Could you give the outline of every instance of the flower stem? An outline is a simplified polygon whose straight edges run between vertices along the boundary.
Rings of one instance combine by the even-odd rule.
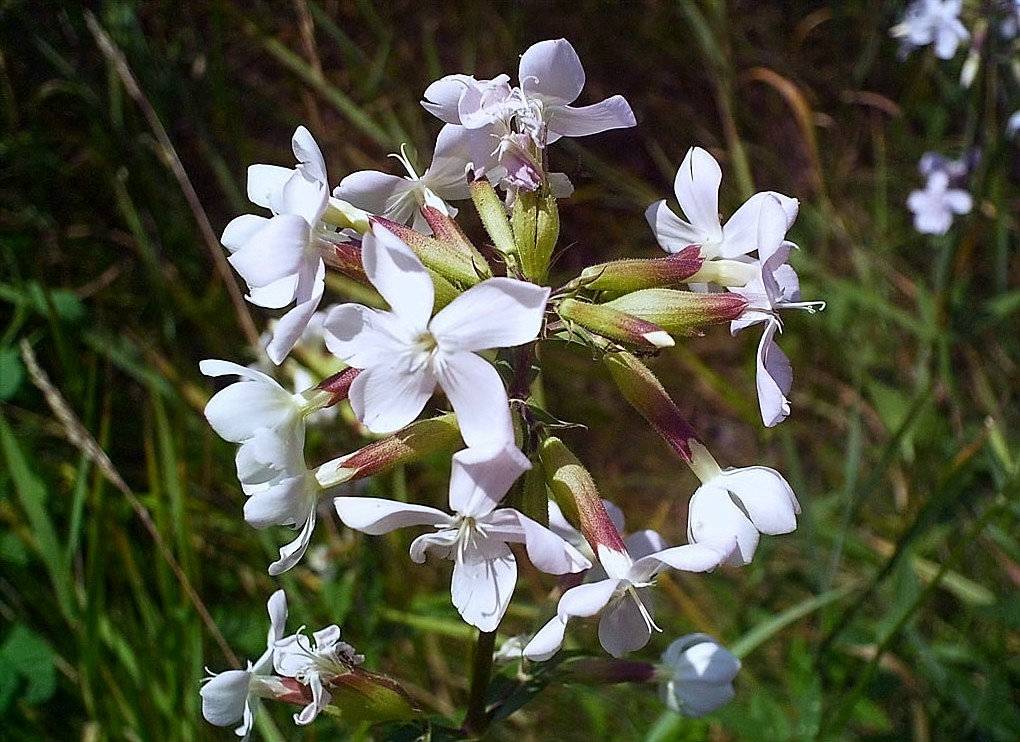
[[[462,731],[472,736],[480,736],[485,730],[489,722],[486,706],[486,697],[490,681],[493,660],[496,632],[487,632],[479,631],[473,658],[470,691],[467,711]]]

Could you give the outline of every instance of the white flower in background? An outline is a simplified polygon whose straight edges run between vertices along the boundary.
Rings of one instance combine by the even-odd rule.
[[[562,647],[567,622],[572,617],[588,617],[601,614],[598,632],[601,646],[616,658],[645,646],[653,629],[658,631],[646,595],[658,573],[668,568],[694,572],[710,571],[727,559],[736,546],[732,538],[728,542],[696,544],[667,548],[659,535],[652,531],[644,531],[627,536],[625,551],[615,551],[600,545],[598,550],[601,565],[607,575],[605,579],[589,582],[567,590],[558,602],[557,613],[532,639],[523,651],[524,656],[535,661],[546,661]]]
[[[404,427],[418,416],[438,384],[446,394],[456,414],[462,437],[469,446],[490,445],[501,446],[513,440],[507,393],[496,369],[477,353],[483,350],[521,345],[534,340],[540,330],[550,289],[507,278],[492,278],[473,286],[432,317],[435,290],[427,270],[404,242],[378,224],[363,240],[362,257],[367,276],[393,310],[382,311],[355,304],[343,304],[330,311],[325,323],[327,348],[348,365],[364,369],[351,385],[349,397],[356,416],[374,433],[389,433]]]
[[[248,172],[248,194],[252,202],[273,212],[272,218],[248,214],[237,217],[226,226],[220,240],[231,254],[228,260],[249,286],[248,301],[266,308],[282,308],[294,302],[295,306],[280,318],[266,351],[273,363],[279,364],[297,341],[321,300],[324,287],[325,268],[320,251],[322,241],[337,235],[321,220],[330,199],[324,163],[318,147],[305,127],[298,127],[291,142],[299,164],[293,169],[269,165],[252,165]]]
[[[497,449],[467,448],[454,455],[448,500],[454,516],[432,507],[365,497],[337,497],[334,501],[339,518],[348,526],[371,535],[379,535],[405,526],[432,525],[437,531],[417,537],[411,544],[410,553],[413,562],[424,563],[427,551],[454,561],[451,589],[452,601],[466,622],[484,631],[494,631],[500,622],[513,594],[517,577],[516,561],[508,543],[523,543],[533,564],[550,575],[577,572],[592,566],[580,553],[557,535],[514,509],[496,507],[516,479],[531,466],[514,444]]]
[[[392,155],[402,163],[408,176],[397,176],[375,171],[359,171],[346,176],[333,192],[334,197],[348,202],[368,212],[382,216],[399,223],[407,224],[413,220],[413,229],[426,233],[430,229],[421,214],[421,206],[431,206],[452,217],[456,215],[456,210],[448,205],[445,201],[470,199],[465,170],[468,165],[468,146],[465,140],[466,130],[459,126],[447,125],[439,132],[432,164],[419,177],[401,146],[401,153]]]
[[[735,539],[737,548],[730,555],[728,563],[739,566],[750,563],[759,542],[760,534],[775,535],[789,533],[795,530],[800,507],[792,488],[779,472],[768,467],[760,466],[721,469],[704,446],[695,442],[691,445],[693,459],[692,468],[702,482],[690,500],[688,511],[688,543],[717,543]]]
[[[662,663],[657,670],[661,680],[659,688],[661,701],[673,711],[692,718],[699,718],[721,707],[733,699],[735,695],[732,682],[741,668],[741,662],[730,652],[709,635],[700,633],[683,636],[672,642],[662,656]]]
[[[217,726],[228,726],[240,720],[241,724],[234,732],[247,741],[253,727],[256,708],[256,699],[261,696],[275,697],[284,691],[273,671],[273,655],[275,642],[281,638],[287,615],[287,606],[284,592],[278,589],[270,598],[267,605],[270,621],[266,651],[254,664],[249,661],[246,670],[229,670],[204,679],[200,693],[202,700],[202,714],[207,721]]]
[[[908,52],[914,48],[934,44],[936,56],[944,60],[951,59],[956,53],[958,45],[969,40],[969,33],[959,19],[963,0],[915,0],[907,8],[901,21],[890,29],[890,34],[895,38],[902,39],[903,47]]]
[[[721,167],[710,153],[698,146],[688,151],[676,175],[674,186],[676,198],[687,221],[675,215],[664,200],[654,203],[646,211],[646,218],[662,248],[669,253],[676,253],[691,245],[699,245],[701,257],[707,260],[718,258],[730,259],[746,255],[758,248],[758,221],[762,204],[768,201],[776,201],[781,205],[785,216],[784,236],[797,217],[799,205],[797,200],[775,192],[760,192],[750,198],[722,225],[719,218],[718,195],[722,177]]]
[[[782,422],[790,413],[790,404],[787,398],[792,385],[792,368],[788,358],[775,342],[775,334],[782,331],[782,322],[777,311],[784,309],[804,309],[811,312],[824,308],[824,301],[800,302],[799,278],[793,268],[786,262],[794,245],[784,239],[787,226],[787,213],[779,199],[768,197],[762,200],[757,228],[758,262],[756,275],[743,287],[730,290],[748,299],[748,305],[741,316],[731,322],[731,334],[758,323],[766,323],[758,348],[756,364],[756,381],[761,415],[765,426],[770,427]]]
[[[914,215],[914,227],[919,233],[944,235],[952,224],[954,214],[962,215],[969,213],[972,207],[972,198],[967,191],[950,187],[948,174],[938,169],[929,176],[924,190],[915,190],[908,196],[907,205]]]
[[[471,157],[476,176],[493,171],[494,177],[505,178],[511,186],[533,190],[540,185],[544,171],[542,151],[562,136],[579,137],[637,125],[632,110],[624,98],[616,95],[590,106],[574,107],[570,105],[578,98],[585,83],[585,73],[575,49],[564,39],[537,42],[522,55],[519,67],[519,87],[510,87],[508,75],[501,75],[491,80],[478,80],[466,75],[449,75],[430,85],[424,94],[423,107],[448,124],[460,124],[471,132]],[[562,192],[569,182],[559,174],[549,179],[554,191]]]
[[[1020,110],[1018,110],[1009,117],[1005,128],[1006,136],[1010,138],[1015,137],[1020,130]]]
[[[276,641],[273,652],[273,663],[277,672],[284,676],[293,678],[310,689],[312,701],[293,717],[297,725],[309,725],[331,701],[331,695],[323,685],[333,677],[346,674],[364,661],[364,657],[356,652],[352,646],[341,640],[341,629],[334,624],[313,633],[314,643],[300,632]]]

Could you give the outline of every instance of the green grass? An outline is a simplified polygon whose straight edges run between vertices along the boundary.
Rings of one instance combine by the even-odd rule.
[[[735,702],[705,720],[689,721],[663,711],[651,687],[557,685],[491,730],[492,739],[1011,739],[1020,725],[1019,683],[1020,362],[1017,144],[1003,141],[1004,116],[1020,106],[1015,82],[983,72],[968,92],[955,84],[960,59],[941,63],[924,50],[899,61],[887,31],[903,9],[896,3],[450,3],[294,2],[101,3],[96,18],[125,56],[152,114],[149,118],[98,46],[78,7],[13,0],[0,6],[0,713],[3,739],[228,739],[201,719],[198,685],[204,666],[219,670],[262,651],[266,598],[279,586],[289,595],[292,628],[338,623],[372,668],[404,678],[419,704],[440,717],[464,708],[472,636],[448,602],[448,565],[408,566],[406,533],[370,540],[325,517],[313,540],[326,548],[328,570],[302,565],[275,581],[264,572],[286,534],[246,527],[229,446],[212,434],[200,411],[212,388],[196,367],[203,357],[248,361],[245,312],[262,328],[266,315],[233,303],[201,223],[207,218],[215,234],[246,207],[243,170],[252,162],[289,163],[289,134],[303,122],[323,146],[332,182],[359,168],[384,169],[402,140],[426,156],[439,126],[416,103],[427,84],[444,73],[515,73],[517,55],[536,40],[565,36],[576,46],[588,73],[583,103],[621,92],[637,112],[639,128],[556,145],[552,156],[578,189],[561,207],[561,255],[553,281],[599,260],[658,252],[641,213],[650,202],[670,195],[674,171],[690,145],[708,146],[724,164],[722,210],[729,214],[748,192],[769,187],[801,198],[801,215],[792,233],[805,295],[828,301],[824,314],[788,317],[782,342],[795,367],[794,415],[775,430],[762,430],[753,395],[753,339],[717,330],[655,360],[653,367],[724,465],[769,464],[787,474],[805,510],[796,534],[765,540],[752,566],[701,576],[674,574],[662,581],[658,616],[665,631],[640,656],[653,659],[677,634],[705,630],[735,649],[744,662]],[[563,434],[609,498],[626,506],[632,528],[655,527],[676,543],[695,481],[616,393],[602,367],[583,351],[556,349],[546,355],[546,406],[558,417],[590,426]],[[956,155],[976,143],[986,155],[972,179],[976,208],[941,239],[914,233],[904,199],[921,184],[915,162],[926,149]],[[444,463],[431,461],[366,483],[369,492],[439,501],[445,492]],[[261,714],[258,733],[268,739],[373,736],[326,718],[295,732],[285,707]],[[501,631],[533,632],[546,617],[535,611],[553,582],[528,575]],[[75,421],[60,420],[21,359],[27,342]],[[359,439],[340,425],[311,439],[310,461],[356,448]],[[578,649],[597,647],[593,630],[578,623],[570,639]],[[198,200],[189,200],[172,157],[178,157]],[[315,24],[313,36],[302,35],[301,12]]]

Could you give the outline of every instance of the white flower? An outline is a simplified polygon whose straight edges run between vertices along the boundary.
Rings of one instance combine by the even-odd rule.
[[[760,410],[764,425],[771,427],[783,421],[790,414],[790,404],[787,398],[792,385],[792,368],[788,358],[774,341],[776,332],[782,332],[782,323],[778,315],[780,309],[804,309],[811,312],[824,308],[824,301],[800,302],[799,278],[793,268],[786,263],[793,245],[784,239],[787,226],[787,214],[781,201],[776,198],[768,197],[761,200],[757,230],[758,259],[756,275],[743,287],[730,290],[748,299],[748,305],[741,316],[731,322],[731,333],[735,334],[746,327],[763,322],[765,326],[758,348],[756,366],[756,381]]]
[[[959,19],[962,4],[962,0],[915,0],[908,7],[901,22],[891,28],[890,33],[893,37],[903,39],[903,45],[908,50],[934,43],[936,56],[944,60],[950,59],[955,55],[958,45],[969,38],[969,34]]]
[[[1020,110],[1016,110],[1008,119],[1005,129],[1007,138],[1011,138],[1020,133]]]
[[[300,164],[293,169],[269,165],[252,165],[248,173],[248,194],[253,203],[270,209],[275,216],[268,218],[248,214],[237,217],[226,226],[220,240],[231,254],[228,260],[249,286],[249,302],[267,308],[282,308],[294,302],[295,306],[280,318],[266,351],[271,360],[278,365],[297,341],[321,300],[324,287],[325,268],[320,251],[322,241],[336,235],[321,220],[328,204],[329,194],[324,164],[320,150],[305,127],[298,127],[293,138],[293,149]]]
[[[448,124],[441,130],[437,139],[432,163],[420,177],[405,154],[402,146],[400,155],[391,155],[399,160],[407,171],[407,177],[395,176],[376,171],[359,171],[345,177],[333,192],[334,197],[348,202],[364,210],[404,224],[414,220],[413,229],[427,233],[429,228],[421,214],[421,206],[429,205],[452,217],[456,215],[456,210],[446,204],[446,200],[461,200],[470,198],[465,171],[468,164],[468,151],[463,127]]]
[[[735,697],[732,682],[741,667],[740,661],[730,652],[709,635],[699,633],[683,636],[672,642],[662,656],[663,665],[658,668],[662,681],[659,687],[661,701],[673,711],[692,718],[699,718],[721,707]]]
[[[351,384],[349,397],[356,416],[374,433],[392,433],[416,419],[437,385],[442,387],[454,409],[462,435],[467,445],[503,445],[513,439],[506,389],[495,368],[476,352],[525,344],[537,338],[550,289],[507,278],[491,278],[467,290],[432,318],[434,288],[426,268],[403,241],[378,224],[363,240],[362,256],[367,276],[393,310],[388,312],[348,303],[330,311],[325,324],[327,347],[348,365],[365,370]]]
[[[273,664],[277,672],[284,676],[293,678],[310,689],[312,701],[293,717],[297,725],[309,725],[331,701],[331,695],[323,683],[336,676],[348,673],[351,669],[364,661],[364,657],[356,653],[352,646],[341,640],[341,629],[335,625],[331,625],[313,633],[314,644],[301,632],[276,641],[273,651]]]
[[[601,614],[598,632],[601,646],[616,658],[645,646],[653,630],[661,630],[655,625],[650,606],[646,604],[644,595],[653,584],[655,575],[669,567],[694,572],[710,571],[728,558],[735,547],[732,539],[728,542],[696,544],[667,548],[659,535],[651,531],[634,533],[626,539],[626,550],[615,551],[600,545],[598,550],[601,564],[608,577],[569,589],[562,595],[557,608],[557,615],[538,632],[524,649],[524,657],[543,662],[557,652],[562,644],[568,619],[572,617],[588,617]]]
[[[522,54],[519,69],[519,87],[510,88],[508,75],[501,75],[491,80],[477,80],[467,75],[450,75],[432,84],[425,92],[421,105],[445,122],[462,125],[470,131],[471,158],[476,176],[492,171],[495,177],[505,177],[510,185],[532,190],[538,187],[544,170],[541,152],[562,136],[585,136],[616,128],[632,127],[637,124],[630,106],[622,96],[616,95],[590,106],[574,107],[570,105],[578,98],[585,83],[585,73],[574,48],[564,39],[537,42]],[[554,192],[570,191],[564,177],[549,177]]]
[[[925,190],[914,190],[908,198],[907,205],[914,215],[914,227],[919,233],[944,235],[951,226],[954,214],[968,214],[972,207],[972,198],[966,191],[949,187],[949,179],[945,171],[937,170],[929,175]]]
[[[737,548],[730,554],[729,563],[739,565],[750,563],[759,542],[760,534],[777,535],[792,532],[796,527],[796,517],[800,512],[800,507],[792,488],[778,471],[762,466],[720,469],[702,445],[694,444],[698,449],[691,452],[701,460],[708,459],[711,463],[694,469],[703,482],[690,499],[688,521],[688,542],[693,543],[715,543],[735,539]]]
[[[676,253],[691,245],[699,245],[701,257],[707,260],[718,258],[728,259],[746,255],[758,247],[758,224],[761,207],[764,202],[775,200],[781,205],[785,216],[785,233],[796,219],[799,207],[796,199],[771,191],[757,193],[745,202],[723,226],[719,221],[718,194],[722,176],[720,165],[710,153],[698,146],[688,151],[676,175],[674,187],[677,200],[687,221],[678,217],[668,206],[665,200],[654,203],[646,211],[646,218],[662,248],[667,252]]]
[[[411,543],[410,554],[414,562],[423,563],[428,551],[454,561],[451,589],[452,600],[465,621],[483,631],[495,631],[513,595],[518,569],[508,543],[523,543],[533,564],[541,570],[555,575],[585,570],[591,565],[578,551],[552,532],[514,509],[496,507],[511,485],[530,465],[526,457],[511,444],[498,449],[467,448],[454,455],[448,502],[454,516],[431,507],[365,497],[337,497],[334,501],[339,517],[347,526],[376,536],[404,526],[432,525],[437,531],[420,536]]]
[[[255,699],[263,695],[276,696],[281,690],[277,677],[272,674],[274,644],[281,638],[287,615],[287,606],[284,591],[278,590],[270,597],[267,606],[270,617],[270,627],[267,640],[267,649],[255,663],[247,662],[247,670],[232,670],[216,674],[204,679],[201,691],[203,717],[212,724],[219,726],[229,726],[240,719],[242,724],[235,730],[237,735],[247,740],[253,727],[255,712]]]

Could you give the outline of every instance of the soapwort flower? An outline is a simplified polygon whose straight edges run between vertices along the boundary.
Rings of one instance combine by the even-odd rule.
[[[721,167],[710,153],[699,147],[693,147],[687,153],[677,173],[674,184],[675,195],[686,220],[679,217],[670,209],[665,200],[654,203],[646,211],[646,218],[662,248],[669,253],[676,253],[692,245],[699,245],[701,257],[706,260],[738,258],[754,251],[758,246],[758,221],[763,202],[774,200],[781,205],[785,218],[786,232],[796,219],[799,207],[796,199],[771,191],[756,193],[733,213],[724,226],[719,222],[718,195],[722,177]]]
[[[337,497],[334,501],[339,518],[348,526],[371,535],[379,535],[405,526],[432,525],[437,531],[417,537],[411,544],[410,555],[415,563],[424,563],[427,551],[454,561],[451,589],[452,600],[465,621],[483,631],[494,631],[500,622],[513,594],[517,577],[516,560],[509,547],[510,543],[524,543],[529,558],[537,568],[551,574],[574,573],[590,567],[590,563],[577,550],[551,531],[514,509],[496,507],[515,480],[530,467],[528,460],[512,443],[497,449],[467,448],[454,455],[449,491],[449,504],[454,515],[426,506],[367,497]]]
[[[598,632],[601,646],[616,658],[645,646],[654,630],[660,630],[654,622],[651,606],[646,603],[648,590],[654,583],[654,576],[668,568],[694,572],[709,572],[727,559],[735,547],[734,540],[693,544],[669,548],[655,531],[643,531],[627,536],[624,549],[614,550],[602,545],[598,545],[598,557],[607,577],[568,589],[559,600],[556,615],[535,635],[523,651],[523,655],[531,660],[543,661],[549,659],[562,645],[568,620],[572,617],[588,617],[601,614]]]
[[[693,718],[699,718],[721,707],[733,699],[735,695],[732,683],[742,664],[732,653],[707,634],[699,633],[682,636],[671,643],[662,656],[662,664],[658,667],[660,697],[663,703],[674,712]]]
[[[331,625],[313,633],[313,642],[300,631],[293,635],[277,640],[274,645],[272,659],[275,670],[283,676],[291,678],[308,687],[311,693],[311,701],[298,713],[293,716],[295,724],[309,725],[333,699],[325,685],[331,678],[349,673],[352,669],[364,661],[363,655],[357,654],[351,645],[341,640],[341,629],[335,625]]]
[[[764,424],[769,428],[781,422],[790,414],[790,404],[787,398],[792,385],[792,368],[788,358],[775,342],[775,334],[782,331],[782,322],[777,312],[782,309],[804,309],[811,312],[824,308],[824,301],[800,302],[799,278],[793,268],[786,262],[794,245],[784,239],[788,224],[788,214],[779,198],[768,197],[761,201],[757,231],[758,259],[756,276],[743,287],[730,290],[747,298],[748,304],[741,316],[731,322],[731,334],[755,324],[766,323],[758,348],[756,366],[756,381],[760,410]]]
[[[227,224],[220,240],[231,254],[227,259],[249,286],[248,300],[258,306],[276,309],[295,303],[294,307],[280,318],[266,351],[273,363],[279,364],[297,341],[321,301],[324,288],[325,266],[320,252],[323,241],[339,238],[333,229],[321,221],[330,199],[322,153],[306,128],[298,127],[293,136],[292,145],[299,164],[292,169],[269,165],[252,165],[248,173],[248,194],[251,201],[273,212],[271,219],[246,213]]]
[[[751,563],[761,534],[778,535],[792,532],[796,527],[800,506],[790,485],[779,472],[769,467],[759,466],[721,469],[706,448],[696,441],[691,441],[693,461],[691,467],[702,482],[690,500],[688,511],[688,543],[717,543],[735,539],[736,546],[727,562],[737,566]]]
[[[375,171],[359,171],[346,176],[333,191],[334,197],[348,202],[361,209],[403,224],[413,221],[413,229],[427,233],[429,226],[421,214],[421,206],[430,205],[452,218],[458,211],[445,202],[451,200],[464,200],[470,197],[465,170],[468,165],[466,137],[466,130],[459,126],[449,125],[443,127],[438,136],[431,165],[419,176],[401,146],[401,153],[390,155],[399,160],[407,172],[407,176],[397,176]]]
[[[332,309],[324,323],[327,348],[347,364],[364,370],[350,387],[350,400],[356,415],[372,432],[387,433],[400,429],[416,418],[438,384],[446,394],[455,411],[462,435],[467,445],[501,445],[513,440],[507,394],[497,370],[476,352],[525,344],[538,337],[550,289],[508,278],[491,278],[468,289],[431,318],[435,290],[427,270],[404,242],[378,224],[363,240],[362,256],[367,276],[393,310],[382,311],[355,304],[344,304]]]
[[[955,55],[958,45],[966,41],[970,35],[959,19],[963,0],[915,0],[907,8],[901,21],[890,29],[890,35],[902,40],[904,52],[930,44],[934,44],[936,56],[944,60],[950,59]]]
[[[230,670],[220,673],[210,673],[210,677],[204,679],[200,693],[202,700],[202,714],[205,719],[216,726],[228,726],[240,720],[241,724],[234,730],[237,735],[247,740],[253,727],[256,709],[256,699],[263,696],[278,697],[287,691],[280,683],[280,679],[273,674],[273,657],[275,644],[282,636],[287,616],[286,596],[282,590],[277,590],[270,598],[267,604],[270,620],[266,650],[255,663],[248,661],[246,670]]]
[[[949,175],[944,170],[934,170],[928,177],[925,189],[912,191],[907,200],[907,207],[913,212],[915,229],[921,234],[945,234],[952,224],[954,214],[968,214],[972,208],[973,200],[968,191],[950,187]]]

